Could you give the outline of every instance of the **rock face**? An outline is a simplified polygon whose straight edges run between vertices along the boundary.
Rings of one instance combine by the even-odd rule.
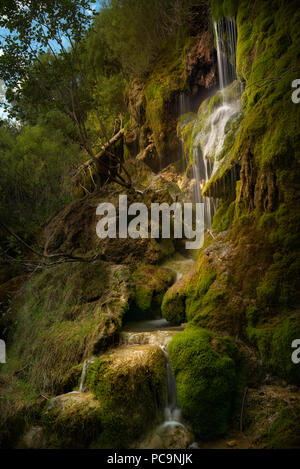
[[[144,434],[159,422],[165,401],[166,379],[165,355],[158,346],[149,345],[119,347],[91,361],[87,369],[86,386],[91,390],[85,393],[76,391],[56,396],[49,401],[42,414],[40,426],[31,427],[24,435],[19,442],[18,447],[25,448],[106,448],[122,448],[139,441]]]
[[[195,87],[199,89],[196,94],[203,90],[203,96],[205,96],[206,90],[210,90],[216,86],[216,56],[213,41],[213,35],[211,30],[207,30],[197,37],[195,43],[187,55],[186,64],[186,69],[189,82],[195,94]]]
[[[185,42],[178,51],[168,49],[161,54],[153,71],[147,81],[133,80],[129,89],[127,98],[128,108],[131,118],[130,124],[125,134],[125,145],[130,155],[144,161],[153,171],[157,172],[180,158],[182,152],[181,143],[176,133],[177,118],[180,113],[192,111],[196,111],[197,107],[211,92],[216,84],[216,58],[214,50],[212,31],[199,23],[197,27],[204,28],[202,32],[196,36],[185,38]],[[185,109],[180,109],[180,99],[185,96]],[[185,92],[189,88],[189,93]]]

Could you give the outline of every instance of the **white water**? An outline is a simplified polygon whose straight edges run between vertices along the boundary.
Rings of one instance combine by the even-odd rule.
[[[164,417],[165,421],[160,427],[160,429],[172,429],[179,426],[184,428],[184,426],[181,422],[181,410],[177,402],[177,394],[175,378],[174,377],[171,366],[167,350],[165,346],[161,347],[165,355],[166,360],[167,382],[166,399],[166,403],[164,411]]]
[[[195,180],[195,187],[194,194],[195,202],[200,202],[204,203],[204,222],[205,228],[210,228],[213,215],[217,207],[217,201],[209,197],[202,197],[202,191],[206,184],[219,167],[218,157],[222,150],[225,138],[225,131],[226,125],[230,118],[239,110],[240,104],[239,99],[230,101],[226,99],[226,94],[223,90],[236,79],[236,49],[237,33],[235,20],[230,18],[224,18],[214,24],[217,47],[218,69],[220,88],[222,95],[222,99],[220,104],[206,120],[204,125],[194,138],[193,149],[193,177]]]
[[[83,392],[83,389],[85,381],[87,369],[88,365],[90,361],[91,360],[87,360],[89,359],[85,360],[83,366],[81,375],[79,388],[79,392]]]
[[[236,23],[234,19],[226,17],[228,18],[223,18],[216,22],[214,22],[214,27],[216,39],[217,50],[218,68],[220,87],[221,90],[225,88],[236,79],[236,54],[237,34]]]

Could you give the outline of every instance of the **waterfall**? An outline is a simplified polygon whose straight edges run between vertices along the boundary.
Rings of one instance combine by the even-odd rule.
[[[168,428],[172,429],[176,427],[185,427],[181,422],[181,410],[177,403],[177,399],[176,382],[172,370],[167,350],[165,346],[161,346],[166,358],[167,383],[166,398],[166,403],[164,411],[164,423],[160,427],[161,430]]]
[[[216,40],[217,52],[218,68],[220,87],[221,91],[236,79],[236,54],[237,34],[236,23],[234,19],[226,17],[214,23],[214,27]]]
[[[80,393],[84,391],[83,390],[86,376],[86,374],[89,362],[92,360],[88,359],[86,361],[85,359],[83,366],[80,381],[79,388],[78,392]]]
[[[230,118],[239,110],[240,104],[239,99],[234,100],[227,98],[224,89],[230,85],[236,78],[236,54],[237,32],[235,20],[231,18],[223,18],[214,24],[216,40],[219,81],[221,96],[220,103],[213,110],[199,130],[195,131],[192,151],[193,161],[192,171],[195,182],[194,193],[195,202],[200,202],[204,203],[204,224],[205,228],[210,228],[212,222],[212,218],[217,208],[217,200],[207,197],[202,197],[202,191],[205,185],[217,170],[219,165],[218,156],[221,152],[224,144],[226,125]],[[197,130],[198,121],[196,121],[195,127]]]

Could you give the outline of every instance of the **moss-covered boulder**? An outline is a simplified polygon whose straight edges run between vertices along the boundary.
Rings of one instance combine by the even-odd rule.
[[[227,429],[229,419],[233,412],[234,400],[238,390],[239,376],[239,354],[233,341],[228,337],[218,337],[213,333],[207,330],[189,327],[185,331],[174,336],[168,347],[171,365],[176,378],[178,401],[184,416],[191,425],[196,435],[204,439],[214,438],[225,433]]]
[[[170,287],[164,296],[161,307],[162,315],[169,322],[174,325],[178,325],[186,321],[186,310],[185,306],[186,296],[185,289],[187,280],[186,277],[183,277]]]
[[[101,405],[92,393],[78,393],[70,393],[56,397],[50,400],[49,404],[43,416],[43,425],[46,431],[46,448],[84,448],[90,444],[102,430],[101,421]]]
[[[273,449],[300,449],[300,407],[294,407],[292,408],[285,408],[280,411],[270,427],[269,434],[268,448]]]
[[[161,413],[165,402],[166,380],[166,366],[164,353],[159,347],[151,346],[121,347],[100,357],[88,368],[87,379],[89,387],[100,403],[100,411],[103,430],[92,446],[96,448],[126,448],[131,443],[139,439],[159,421],[162,417]]]
[[[169,269],[161,267],[143,265],[134,272],[132,278],[134,286],[134,292],[132,302],[128,313],[126,317],[131,319],[142,318],[156,318],[161,316],[161,305],[164,294],[174,280],[174,273]]]

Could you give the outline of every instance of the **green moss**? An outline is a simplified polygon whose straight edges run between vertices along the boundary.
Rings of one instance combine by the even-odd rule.
[[[175,335],[168,347],[171,364],[176,378],[178,401],[185,417],[192,426],[193,430],[198,437],[205,438],[212,438],[222,435],[226,432],[229,419],[232,414],[234,400],[238,385],[238,365],[235,361],[238,356],[237,349],[230,338],[219,338],[213,333],[203,329],[189,327],[183,332]]]
[[[212,229],[218,233],[224,231],[228,230],[228,229],[231,225],[234,217],[235,209],[235,203],[233,202],[225,202],[221,204],[219,208],[215,214],[213,220]]]
[[[238,6],[238,0],[211,0],[211,4],[212,16],[215,21],[219,20],[223,17],[233,17],[236,15]]]
[[[163,317],[172,324],[177,325],[181,324],[181,323],[185,322],[186,318],[185,311],[185,297],[186,299],[185,293],[183,289],[178,288],[178,285],[174,285],[174,286],[170,288],[164,296],[161,308],[162,314]]]
[[[170,125],[173,118],[168,112],[167,105],[174,98],[175,94],[187,87],[187,79],[185,67],[186,55],[191,45],[193,39],[186,37],[186,34],[182,34],[177,39],[175,48],[174,46],[174,39],[172,37],[156,62],[153,70],[147,81],[145,88],[146,108],[146,116],[147,124],[153,131],[154,142],[159,155],[164,155],[171,151],[178,151],[176,144],[176,135],[173,131],[174,126]]]
[[[213,292],[210,292],[210,288],[216,278],[217,274],[215,270],[209,267],[203,261],[199,263],[198,272],[191,283],[187,285],[186,292],[186,315],[188,320],[190,321],[194,319],[196,315],[204,312],[204,308],[211,302],[210,307],[214,307],[214,300],[217,300],[219,294],[214,295]]]
[[[83,394],[68,394],[52,399],[43,414],[42,422],[46,431],[47,443],[47,448],[76,449],[82,449],[87,447],[96,437],[100,433],[102,429],[100,405],[93,395],[87,393]]]
[[[52,269],[48,269],[32,277],[26,286],[24,296],[17,301],[14,305],[18,310],[16,331],[8,352],[9,367],[5,367],[0,373],[6,376],[13,376],[15,371],[25,367],[24,377],[38,393],[57,393],[64,392],[66,380],[71,368],[79,364],[87,356],[104,349],[111,344],[114,336],[118,331],[122,323],[122,318],[128,308],[129,290],[127,283],[130,274],[127,268],[120,267],[111,272],[108,264],[100,261],[92,263],[78,263],[74,269],[74,264],[66,263]],[[106,315],[108,306],[110,314]]]
[[[300,317],[298,313],[292,313],[289,317],[280,319],[274,322],[270,321],[261,327],[253,327],[249,326],[247,329],[247,335],[251,343],[258,348],[261,358],[266,367],[275,374],[291,383],[300,385],[300,370],[299,365],[293,363],[291,358],[293,350],[291,346],[293,340],[300,337]]]
[[[174,274],[171,270],[160,267],[142,265],[133,274],[132,278],[134,283],[134,288],[135,292],[132,299],[130,308],[126,317],[135,318],[153,318],[160,317],[161,309],[161,305],[164,294],[168,288],[174,281]]]
[[[164,404],[166,380],[165,356],[159,348],[152,347],[144,348],[140,345],[139,349],[140,353],[130,355],[130,351],[125,352],[127,357],[120,355],[120,360],[112,354],[98,358],[88,371],[87,382],[95,394],[101,406],[101,420],[103,427],[103,431],[93,446],[97,448],[126,448],[129,444],[138,439],[157,422]]]

